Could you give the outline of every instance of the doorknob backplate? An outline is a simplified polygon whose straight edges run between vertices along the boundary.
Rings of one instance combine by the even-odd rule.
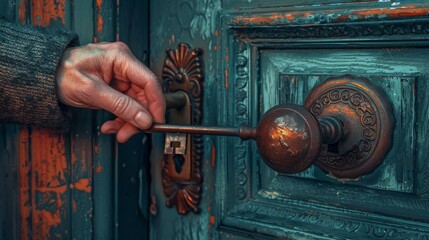
[[[202,50],[198,48],[192,48],[184,43],[180,43],[176,49],[166,49],[166,57],[162,74],[164,85],[164,92],[168,94],[167,103],[170,102],[178,103],[177,99],[185,99],[184,104],[180,104],[168,110],[166,118],[167,122],[171,124],[192,125],[200,125],[202,120],[202,86],[204,79]],[[199,212],[200,210],[198,206],[201,200],[202,188],[201,163],[203,155],[203,140],[201,135],[193,134],[188,134],[185,141],[187,146],[184,154],[164,154],[164,158],[162,162],[162,183],[167,207],[177,207],[178,213],[183,215],[189,212]],[[173,101],[168,101],[170,97]]]
[[[358,78],[350,75],[346,75],[341,77],[331,78],[325,81],[320,85],[314,88],[307,98],[304,105],[317,119],[334,116],[342,120],[345,128],[343,138],[335,144],[323,144],[320,152],[315,164],[324,171],[329,173],[338,178],[346,178],[353,179],[373,171],[376,166],[380,164],[391,147],[392,143],[393,130],[395,124],[392,107],[386,95],[382,92],[367,79],[363,78]]]

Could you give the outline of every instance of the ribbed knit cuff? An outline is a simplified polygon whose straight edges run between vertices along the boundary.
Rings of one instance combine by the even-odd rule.
[[[68,47],[78,45],[78,39],[76,34],[59,30],[54,30],[45,28],[29,26],[23,26],[19,24],[7,22],[0,19],[0,119],[4,121],[22,123],[41,127],[58,128],[68,129],[70,124],[70,111],[60,104],[57,97],[56,84],[56,72],[64,51]]]

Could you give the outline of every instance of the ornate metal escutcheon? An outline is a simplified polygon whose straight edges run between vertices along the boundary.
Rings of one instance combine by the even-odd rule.
[[[321,150],[315,164],[320,168],[338,178],[356,178],[370,172],[378,165],[382,162],[386,154],[391,149],[394,124],[395,124],[392,107],[386,96],[374,85],[368,79],[362,78],[358,78],[350,75],[346,75],[341,77],[331,78],[314,88],[306,100],[304,106],[318,119],[330,116],[339,118],[342,121],[344,133],[340,140],[332,144],[322,144]]]
[[[167,105],[169,109],[166,116],[167,122],[172,124],[193,125],[200,125],[202,118],[202,108],[201,108],[203,76],[203,63],[202,50],[197,48],[193,49],[187,44],[182,43],[175,49],[166,49],[167,56],[165,60],[162,74],[166,96]],[[201,163],[203,151],[202,136],[186,134],[182,135],[171,134],[167,134],[166,141],[166,149],[170,152],[165,152],[163,161],[162,182],[165,196],[167,197],[166,204],[169,208],[175,206],[179,214],[186,214],[191,211],[194,212],[199,212],[198,206],[201,199],[201,184],[202,180],[201,171]]]
[[[167,124],[154,124],[149,131],[156,132],[166,132],[165,156],[163,162],[163,182],[164,192],[167,198],[166,205],[170,207],[175,206],[180,214],[199,211],[198,205],[201,199],[201,163],[203,151],[203,140],[201,134],[237,136],[244,140],[255,139],[259,153],[266,164],[275,171],[286,174],[301,172],[314,163],[324,171],[337,178],[343,179],[354,179],[371,172],[381,163],[392,145],[392,137],[395,124],[392,107],[385,94],[367,79],[347,75],[328,79],[313,89],[307,98],[304,105],[286,104],[275,106],[264,113],[256,127],[245,126],[235,127],[211,127],[199,126],[202,119],[202,109],[201,105],[202,95],[203,69],[202,50],[192,49],[187,44],[180,44],[176,50],[168,49],[163,74],[167,105],[171,107],[167,116]]]

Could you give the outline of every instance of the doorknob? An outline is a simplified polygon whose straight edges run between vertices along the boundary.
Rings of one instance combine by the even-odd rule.
[[[285,104],[276,106],[267,111],[262,117],[257,127],[241,126],[236,128],[220,127],[189,126],[162,124],[155,124],[148,130],[151,132],[164,132],[230,136],[237,136],[244,140],[252,139],[256,140],[259,151],[264,161],[274,170],[281,173],[295,173],[303,171],[317,158],[322,143],[327,144],[333,144],[338,142],[343,137],[343,123],[339,118],[334,116],[323,118],[316,120],[310,112],[302,106],[291,104]]]
[[[176,205],[179,213],[185,214],[189,211],[198,212],[198,205],[201,195],[201,174],[199,170],[202,151],[202,134],[237,136],[244,140],[254,139],[264,162],[275,171],[288,174],[304,171],[313,163],[326,172],[337,178],[346,179],[354,179],[371,172],[380,164],[390,149],[395,122],[392,107],[387,97],[367,79],[347,75],[328,79],[313,89],[305,100],[304,106],[285,104],[274,106],[262,115],[257,127],[242,126],[238,127],[217,127],[197,126],[201,123],[202,113],[201,99],[202,95],[202,50],[192,49],[187,44],[180,44],[176,50],[167,50],[167,58],[165,63],[163,76],[166,83],[166,93],[167,105],[174,107],[175,117],[169,118],[177,124],[154,124],[148,131],[157,132],[195,134],[183,139],[177,146],[190,145],[195,144],[184,151],[187,159],[182,159],[174,154],[167,155],[163,163],[163,178],[164,192],[168,199],[167,206]],[[184,168],[172,168],[172,164],[184,164]],[[174,148],[173,144],[166,147]]]

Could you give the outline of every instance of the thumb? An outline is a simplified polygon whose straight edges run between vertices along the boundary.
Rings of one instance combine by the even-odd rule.
[[[148,128],[152,125],[153,119],[150,113],[139,103],[133,98],[122,93],[117,91],[106,84],[101,84],[100,88],[97,92],[99,96],[97,96],[97,103],[94,103],[99,107],[104,109],[110,112],[120,118],[130,123],[136,127],[143,130]]]

